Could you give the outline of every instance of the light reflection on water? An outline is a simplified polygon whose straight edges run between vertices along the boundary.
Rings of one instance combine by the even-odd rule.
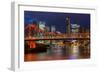
[[[72,54],[68,55],[62,52],[56,53],[58,52],[53,53],[49,53],[46,52],[42,53],[29,53],[24,55],[24,61],[39,61],[52,60],[65,60],[78,59],[84,59],[84,58],[83,56],[78,53],[73,53],[75,54],[71,53]],[[85,58],[88,58],[91,56],[89,55],[88,54]]]
[[[24,57],[24,61],[38,61],[53,60],[64,60],[79,59],[83,59],[90,58],[90,47],[88,46],[89,47],[84,47],[83,45],[83,47],[78,45],[75,41],[73,44],[69,46],[70,45],[59,45],[61,46],[57,45],[50,45],[50,47],[45,49],[47,50],[43,52],[34,52],[36,53],[33,52],[25,53]],[[39,51],[41,50],[44,50],[44,47],[40,47],[42,48],[34,48]]]

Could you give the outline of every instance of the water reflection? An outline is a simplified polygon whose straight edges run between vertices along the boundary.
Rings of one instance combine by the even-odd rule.
[[[25,53],[24,60],[27,61],[37,61],[52,60],[62,60],[77,59],[83,59],[90,58],[90,46],[88,45],[90,45],[89,41],[80,41],[82,42],[74,40],[72,41],[67,42],[69,41],[66,42],[66,41],[61,42],[63,41],[59,41],[57,44],[57,42],[49,45],[39,44],[35,45],[37,46],[37,45],[39,46],[33,49],[30,49],[30,51],[28,47],[25,51]]]

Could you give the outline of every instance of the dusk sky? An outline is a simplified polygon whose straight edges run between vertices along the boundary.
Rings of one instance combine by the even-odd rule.
[[[70,17],[70,20],[71,24],[78,24],[82,27],[89,29],[90,27],[90,14],[75,13],[65,13],[51,12],[41,12],[37,11],[39,12],[33,11],[24,11],[24,24],[26,25],[37,22],[42,21],[44,21],[45,22],[47,26],[51,26],[54,25],[55,26],[57,31],[64,32],[66,32],[66,27],[65,29],[66,25],[66,17]]]

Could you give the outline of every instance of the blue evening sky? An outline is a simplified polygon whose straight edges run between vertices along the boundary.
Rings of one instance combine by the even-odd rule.
[[[90,29],[90,14],[76,13],[65,13],[51,12],[46,12],[32,11],[24,11],[24,24],[27,25],[32,23],[36,23],[40,21],[42,21],[46,22],[47,27],[48,26],[50,26],[54,25],[55,26],[57,31],[64,32],[66,31],[66,27],[65,29],[66,25],[66,17],[70,17],[70,20],[71,24],[77,24],[81,26],[82,27],[87,28],[85,29]]]

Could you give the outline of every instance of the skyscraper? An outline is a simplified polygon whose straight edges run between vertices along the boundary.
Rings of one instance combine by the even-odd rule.
[[[66,33],[70,34],[71,33],[71,29],[70,31],[71,27],[70,22],[70,17],[67,17],[66,20]]]
[[[55,25],[51,26],[51,32],[55,32],[56,30],[55,26],[53,26]]]
[[[71,32],[74,33],[78,33],[80,28],[80,25],[76,24],[71,24]]]
[[[45,24],[46,24],[44,21],[40,21],[39,24],[39,29],[43,30],[44,32],[45,28]]]

